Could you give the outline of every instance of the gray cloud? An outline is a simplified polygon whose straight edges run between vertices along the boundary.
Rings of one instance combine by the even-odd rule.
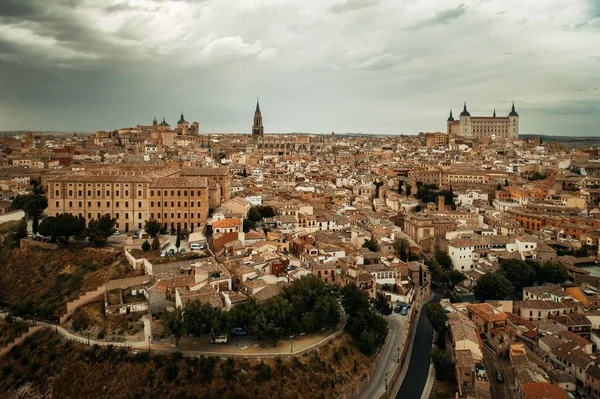
[[[444,25],[449,23],[465,14],[467,11],[467,5],[461,4],[454,8],[444,10],[440,11],[436,11],[433,17],[424,20],[420,22],[413,26],[413,29],[421,29],[437,25]]]
[[[344,13],[358,10],[375,6],[379,4],[381,0],[339,0],[328,9],[333,13],[340,14]]]
[[[255,97],[260,95],[267,132],[305,131],[322,132],[412,133],[444,130],[448,107],[461,108],[465,98],[473,115],[490,115],[493,109],[507,113],[514,98],[517,103],[523,133],[571,134],[595,134],[600,123],[600,113],[594,105],[598,91],[576,89],[600,87],[597,52],[591,26],[566,32],[563,26],[572,21],[588,21],[592,16],[589,0],[571,0],[569,7],[555,13],[562,0],[540,2],[463,0],[464,5],[446,11],[447,0],[410,1],[320,0],[289,1],[227,0],[211,1],[115,0],[0,0],[0,130],[19,129],[50,130],[100,130],[149,123],[154,116],[175,120],[182,108],[189,120],[197,120],[204,132],[247,132],[252,121]],[[528,23],[506,30],[507,16],[513,22],[543,15],[545,23]],[[444,29],[423,29],[442,24]],[[421,28],[408,31],[417,21]],[[505,16],[495,14],[509,9]]]

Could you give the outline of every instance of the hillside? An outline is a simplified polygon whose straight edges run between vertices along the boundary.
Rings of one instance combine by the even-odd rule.
[[[4,357],[0,374],[0,397],[44,397],[48,395],[63,398],[147,398],[291,398],[336,398],[348,385],[357,380],[366,368],[371,365],[373,358],[367,358],[350,344],[350,339],[346,334],[320,350],[297,358],[281,358],[260,360],[208,358],[187,358],[178,353],[166,356],[142,352],[135,354],[111,348],[89,347],[60,339],[56,333],[47,330],[38,332]]]
[[[49,250],[35,247],[9,249],[5,247],[0,250],[0,303],[17,310],[45,318],[52,318],[63,314],[66,310],[66,303],[77,297],[83,292],[96,289],[96,287],[112,279],[121,278],[138,274],[125,261],[122,252],[112,249],[100,249],[94,248]]]

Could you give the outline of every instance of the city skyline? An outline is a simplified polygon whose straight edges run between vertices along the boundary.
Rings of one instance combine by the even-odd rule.
[[[182,108],[190,121],[198,121],[202,132],[234,132],[250,134],[255,98],[260,96],[265,133],[306,132],[354,132],[378,134],[416,134],[422,131],[444,131],[449,108],[459,112],[465,100],[472,115],[508,114],[513,100],[522,117],[520,133],[577,136],[595,135],[600,121],[598,64],[600,57],[592,43],[600,28],[600,8],[596,1],[572,1],[566,9],[559,0],[539,4],[520,4],[516,2],[465,1],[461,3],[355,0],[297,3],[285,1],[167,1],[147,0],[125,1],[57,1],[50,5],[33,1],[8,1],[0,12],[0,130],[56,130],[97,131],[132,126],[165,116],[173,126]]]

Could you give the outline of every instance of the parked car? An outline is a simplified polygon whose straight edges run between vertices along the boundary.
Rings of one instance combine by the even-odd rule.
[[[504,383],[504,378],[502,374],[498,369],[496,372],[496,380],[500,383]]]
[[[162,257],[166,257],[167,255],[167,251],[162,251],[160,256]]]
[[[115,231],[113,234],[114,235],[120,235],[121,234],[120,231],[116,230]]]
[[[139,236],[139,232],[137,232],[133,234],[132,237],[134,239],[138,239],[140,235]]]
[[[170,256],[174,256],[175,254],[175,250],[172,248],[168,250],[167,255]]]
[[[457,285],[454,289],[454,292],[458,293],[462,293],[462,291]]]
[[[181,248],[179,252],[181,253],[179,254],[186,254],[187,251],[183,248]]]
[[[226,344],[228,341],[227,335],[221,335],[219,336],[213,336],[211,342],[217,344]]]
[[[247,332],[242,328],[238,327],[231,329],[231,334],[234,335],[239,336],[243,336],[247,335]]]
[[[190,243],[190,248],[192,251],[199,250],[204,250],[205,246],[202,244],[196,243],[192,243],[191,245]]]
[[[408,313],[408,308],[406,307],[402,307],[400,311],[400,314],[404,316],[406,316]]]

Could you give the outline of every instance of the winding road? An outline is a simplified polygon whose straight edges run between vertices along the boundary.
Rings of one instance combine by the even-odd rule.
[[[428,377],[430,365],[430,361],[429,352],[431,351],[433,340],[433,329],[428,317],[421,317],[424,312],[420,312],[419,319],[415,335],[409,364],[407,373],[398,392],[395,397],[397,399],[409,399],[420,398],[426,384]],[[442,294],[436,292],[432,302],[439,302],[442,297]]]

